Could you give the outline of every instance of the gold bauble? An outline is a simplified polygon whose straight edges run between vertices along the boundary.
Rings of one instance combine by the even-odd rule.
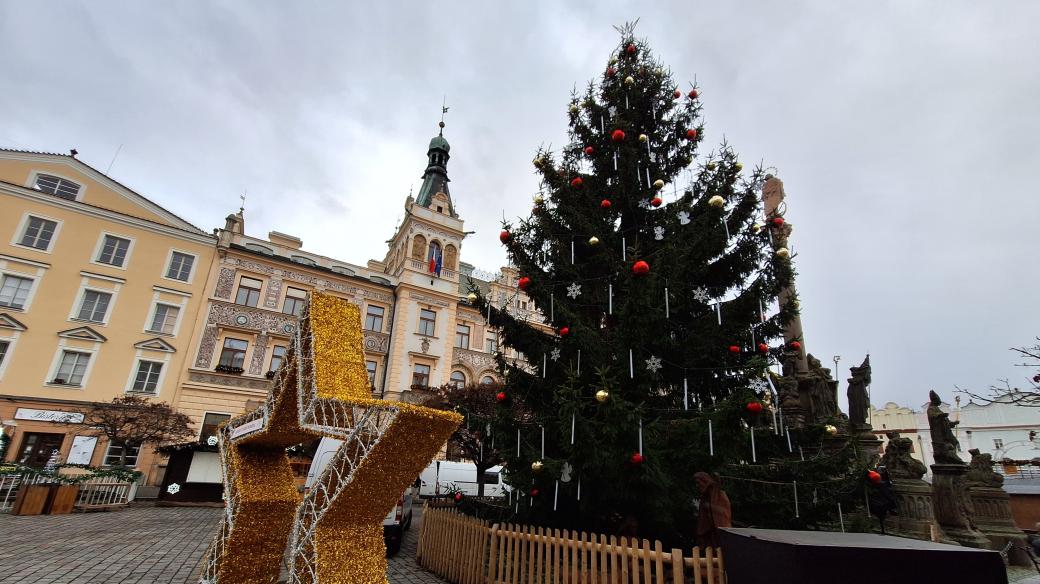
[[[736,170],[738,172],[742,171],[743,167],[742,163],[738,162],[734,165],[734,167]]]
[[[600,242],[599,238],[595,236],[591,236],[588,241],[589,245],[590,245],[594,246],[599,244]]]
[[[532,160],[533,165],[537,168],[541,168],[544,166],[545,162],[544,158],[540,157],[537,157]]]
[[[570,113],[576,113],[580,110],[579,109],[577,104],[571,104],[569,110]]]
[[[655,181],[654,181],[653,185],[656,190],[661,190],[664,186],[665,184],[663,180],[659,179]]]
[[[752,229],[754,234],[755,232],[756,234],[760,232],[763,226],[759,223],[754,223]]]
[[[648,140],[648,136],[645,134],[641,134],[638,136],[638,140],[643,143],[647,142]]]
[[[705,165],[706,169],[710,171],[715,170],[717,166],[715,162],[710,162]]]
[[[532,471],[537,473],[542,471],[544,466],[543,462],[541,461],[535,461],[531,463],[531,469]]]
[[[782,247],[778,249],[777,248],[776,252],[776,256],[782,258],[786,258],[790,257],[790,252],[786,247]]]
[[[709,199],[708,203],[712,206],[718,208],[723,207],[725,203],[725,199],[719,195],[715,195]]]
[[[544,203],[544,198],[540,194],[535,196],[533,200],[536,205],[540,205]]]
[[[624,80],[624,84],[626,85],[630,85],[634,84],[634,78],[631,76],[627,76]]]
[[[605,402],[609,399],[610,395],[608,391],[604,390],[599,390],[595,395],[597,401],[601,403]]]
[[[834,436],[838,433],[838,429],[833,425],[827,424],[824,429],[826,433],[830,436]]]
[[[467,295],[467,299],[471,304],[476,302],[477,298],[478,298],[476,294],[472,292]]]
[[[611,65],[613,65],[617,63],[618,61],[617,57],[611,57],[608,62]]]

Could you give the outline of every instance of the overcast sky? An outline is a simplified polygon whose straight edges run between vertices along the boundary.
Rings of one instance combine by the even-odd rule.
[[[555,2],[353,2],[94,2],[0,2],[0,147],[64,152],[75,146],[82,160],[104,171],[121,145],[110,175],[207,230],[220,225],[247,189],[247,232],[260,237],[274,229],[302,237],[305,249],[359,263],[383,256],[410,188],[419,186],[429,139],[435,134],[443,94],[450,105],[445,134],[452,146],[449,173],[456,208],[473,234],[463,246],[463,260],[493,271],[506,260],[497,239],[500,218],[528,212],[537,184],[530,162],[539,144],[565,142],[568,92],[601,72],[619,37],[611,26],[640,17],[637,29],[680,80],[698,80],[707,124],[703,153],[726,137],[746,162],[774,166],[786,183],[807,349],[826,363],[841,355],[842,402],[849,367],[871,352],[874,403],[922,404],[933,387],[951,401],[954,386],[985,387],[1001,376],[1025,384],[1008,347],[1027,344],[1039,333],[1037,297],[1040,281],[1037,258],[1040,109],[1040,4],[1033,2],[832,2]]]

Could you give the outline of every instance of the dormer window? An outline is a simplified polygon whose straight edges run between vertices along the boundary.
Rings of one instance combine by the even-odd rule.
[[[42,174],[37,174],[34,185],[34,189],[44,192],[69,200],[76,200],[78,194],[82,186],[69,180],[50,175]]]
[[[438,213],[443,213],[443,207],[441,206],[437,206],[436,209]]]

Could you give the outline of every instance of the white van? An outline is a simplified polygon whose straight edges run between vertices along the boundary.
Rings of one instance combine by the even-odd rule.
[[[420,485],[419,497],[431,497],[447,493],[453,489],[468,496],[476,496],[478,492],[476,464],[472,462],[434,461],[420,474]],[[507,489],[502,476],[503,466],[494,466],[484,472],[484,496],[495,497],[502,497],[506,495]]]
[[[396,554],[400,549],[404,531],[411,527],[412,519],[412,506],[415,489],[410,485],[400,496],[394,508],[390,510],[383,522],[384,532],[384,539],[388,557]],[[328,464],[332,457],[342,444],[341,440],[322,437],[312,459],[305,485],[305,489],[310,489]]]

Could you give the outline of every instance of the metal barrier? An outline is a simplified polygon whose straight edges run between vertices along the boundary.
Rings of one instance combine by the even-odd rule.
[[[76,510],[81,511],[123,507],[129,504],[133,491],[134,483],[120,482],[107,477],[98,477],[78,483],[79,489],[75,506]],[[0,478],[0,512],[7,513],[13,508],[19,488],[24,485],[40,484],[54,482],[50,477],[38,475],[2,474]]]

